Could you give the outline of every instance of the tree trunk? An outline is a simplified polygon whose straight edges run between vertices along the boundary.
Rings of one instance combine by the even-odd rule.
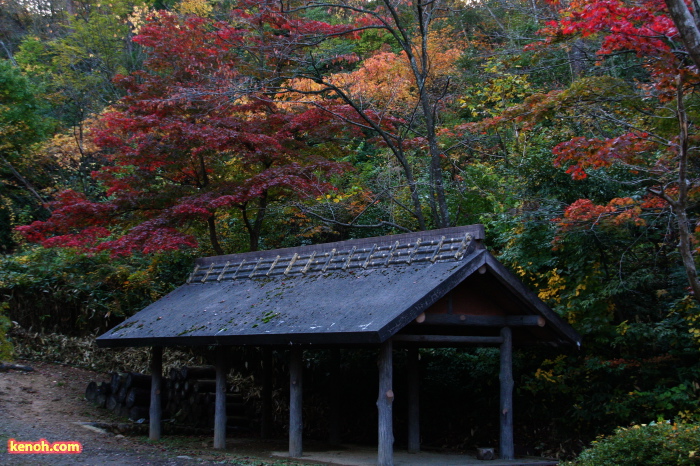
[[[688,136],[688,120],[683,98],[683,83],[680,75],[678,79],[677,104],[677,111],[679,123],[679,166],[678,183],[679,189],[678,200],[670,203],[677,220],[679,232],[679,250],[688,280],[696,300],[700,301],[700,285],[698,281],[696,265],[693,255],[693,247],[687,212],[689,185],[688,187],[687,171],[689,143]]]
[[[247,202],[241,207],[242,215],[245,227],[249,235],[249,243],[251,251],[259,251],[259,244],[263,222],[266,214],[267,202],[267,191],[265,191],[258,200],[258,206],[257,211],[255,214],[255,219],[251,222],[248,213],[248,209],[249,203]]]
[[[690,11],[684,0],[664,0],[669,11],[669,15],[675,24],[682,41],[685,46],[688,53],[695,66],[700,69],[700,32],[696,21],[693,15]]]
[[[421,199],[417,184],[414,177],[412,168],[409,163],[405,155],[401,151],[391,150],[401,165],[409,187],[414,210],[413,214],[419,225],[419,230],[424,231],[428,229],[423,215]]]
[[[447,205],[443,180],[442,159],[443,154],[439,147],[436,134],[436,110],[441,97],[431,98],[427,86],[430,70],[429,62],[428,37],[433,16],[433,10],[436,6],[436,2],[416,2],[416,11],[418,16],[420,48],[417,57],[414,53],[413,43],[410,39],[401,42],[404,51],[409,58],[409,62],[418,88],[418,96],[425,123],[425,134],[428,142],[429,154],[431,158],[429,171],[431,184],[431,202],[435,204],[433,217],[435,225],[439,228],[445,228],[450,226],[449,212]],[[408,38],[405,26],[397,22],[397,27],[404,37]],[[385,0],[387,7],[390,3]]]
[[[211,243],[213,249],[217,255],[224,255],[224,252],[219,243],[218,238],[216,227],[216,222],[215,217],[216,216],[212,215],[207,218],[208,229],[209,231],[210,244]]]

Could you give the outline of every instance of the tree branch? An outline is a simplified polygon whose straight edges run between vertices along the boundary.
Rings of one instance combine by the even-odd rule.
[[[52,212],[50,208],[46,202],[39,194],[34,188],[31,183],[18,172],[14,167],[4,156],[0,156],[2,160],[12,173],[26,188],[38,201],[40,205],[46,209],[50,213]]]
[[[312,216],[326,223],[349,228],[379,228],[385,226],[392,227],[407,232],[411,232],[412,230],[392,222],[382,220],[378,223],[370,225],[360,224],[353,223],[359,218],[357,217],[350,223],[341,222],[337,220],[328,218],[307,209],[299,204],[294,204],[298,209],[305,214]]]

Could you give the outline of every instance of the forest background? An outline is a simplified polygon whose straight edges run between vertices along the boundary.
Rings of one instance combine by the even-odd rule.
[[[539,349],[519,351],[516,360],[516,437],[533,452],[569,455],[616,427],[661,419],[696,422],[700,417],[700,289],[695,268],[700,190],[698,63],[700,40],[694,11],[681,2],[604,0],[363,1],[167,0],[0,0],[0,341],[13,320],[25,328],[86,337],[110,328],[183,282],[195,257],[292,246],[477,223],[485,224],[489,249],[585,338],[581,349],[562,353]],[[424,440],[468,447],[490,443],[496,435],[496,356],[488,350],[425,350],[424,390],[447,394],[427,402],[422,422],[435,428]],[[321,371],[329,362],[320,355],[306,362]],[[361,361],[349,361],[347,371],[363,372]],[[362,440],[360,425],[347,428]]]

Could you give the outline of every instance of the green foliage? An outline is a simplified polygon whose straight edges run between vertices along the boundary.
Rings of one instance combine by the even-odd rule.
[[[173,289],[176,284],[182,283],[191,269],[192,257],[187,253],[158,254],[148,257],[143,256],[126,259],[113,259],[107,253],[91,255],[79,254],[72,250],[53,250],[37,247],[11,256],[0,257],[0,293],[4,298],[10,317],[27,329],[59,331],[71,335],[79,335],[103,330],[131,315]]]
[[[661,226],[667,219],[657,218],[644,228],[639,227],[570,232],[559,237],[553,220],[559,212],[555,203],[541,202],[523,208],[518,214],[493,217],[488,225],[492,248],[500,252],[499,259],[510,266],[520,278],[556,311],[585,336],[581,351],[562,357],[558,351],[548,356],[539,350],[522,369],[522,378],[518,384],[526,419],[534,420],[531,430],[548,433],[542,435],[563,438],[591,439],[602,432],[610,432],[617,426],[643,422],[650,417],[673,418],[699,412],[700,349],[693,337],[693,324],[697,309],[696,301],[686,296],[686,282],[676,256],[674,241]]]
[[[7,303],[0,302],[0,362],[11,360],[13,356],[13,346],[8,337],[8,332],[12,325],[10,319],[5,315],[8,307]]]
[[[359,41],[355,43],[354,51],[362,57],[367,57],[380,50],[389,49],[395,53],[400,53],[400,46],[396,42],[393,36],[390,36],[386,31],[378,30],[368,30],[363,33]]]
[[[482,81],[477,85],[471,86],[459,101],[466,114],[467,118],[474,117],[474,118],[497,115],[510,106],[521,101],[532,93],[532,88],[527,75],[505,71],[506,63],[490,58],[483,66],[479,75]]]
[[[50,121],[45,118],[46,107],[36,96],[36,90],[18,68],[14,66],[7,60],[0,60],[0,155],[15,158],[26,151],[27,147],[45,137],[50,128]]]
[[[51,119],[47,117],[49,107],[37,96],[38,90],[22,72],[8,60],[0,60],[0,254],[13,250],[12,228],[40,213],[35,196],[27,190],[27,185],[33,181],[38,170],[31,157],[33,147],[49,135],[54,125]]]
[[[628,428],[619,428],[614,435],[599,438],[589,449],[585,450],[573,464],[579,466],[599,466],[604,465],[627,466],[636,466],[643,465],[647,466],[688,465],[700,464],[700,423],[672,423],[661,420],[647,424],[635,425]]]
[[[126,74],[139,68],[143,59],[140,47],[132,41],[132,23],[144,20],[137,15],[146,11],[144,2],[136,0],[117,0],[113,2],[92,5],[80,14],[70,18],[67,23],[67,34],[48,41],[39,37],[29,36],[21,43],[19,52],[15,55],[15,59],[22,69],[36,81],[42,83],[46,90],[46,98],[51,102],[55,116],[69,126],[77,126],[92,114],[97,113],[121,95],[112,81],[117,74]],[[131,18],[132,12],[139,18]]]
[[[649,358],[607,358],[594,355],[590,350],[585,354],[553,355],[543,360],[537,355],[523,372],[519,385],[522,399],[538,399],[546,408],[546,413],[536,405],[523,403],[527,418],[542,419],[542,423],[559,432],[582,439],[591,439],[601,432],[611,432],[616,426],[642,422],[650,417],[683,418],[699,411],[697,387],[693,386],[698,369],[689,355],[673,353]]]

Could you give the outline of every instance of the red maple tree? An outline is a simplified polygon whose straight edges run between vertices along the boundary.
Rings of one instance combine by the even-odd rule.
[[[578,200],[566,209],[559,223],[560,229],[567,230],[581,225],[602,224],[617,225],[628,222],[643,224],[642,214],[669,209],[675,217],[679,240],[678,247],[690,286],[699,300],[700,290],[694,258],[695,250],[692,221],[689,211],[700,193],[700,174],[693,169],[700,137],[690,117],[685,101],[700,81],[692,49],[683,50],[681,35],[666,6],[679,2],[659,0],[632,2],[624,0],[574,0],[560,11],[560,20],[550,23],[542,32],[546,35],[545,44],[551,44],[567,37],[598,37],[601,43],[597,53],[601,61],[615,53],[634,53],[648,72],[648,80],[637,82],[635,91],[649,108],[640,108],[645,117],[626,125],[626,132],[610,138],[595,138],[577,137],[559,144],[554,148],[555,164],[566,168],[574,179],[583,179],[593,170],[613,167],[626,169],[630,174],[638,175],[637,185],[646,187],[642,196],[612,199],[607,205],[598,205],[587,199]],[[563,91],[556,91],[529,103],[541,111],[565,100]],[[668,116],[674,116],[677,124],[674,130],[667,125]]]
[[[250,238],[250,249],[257,249],[263,220],[271,201],[316,197],[330,189],[329,177],[346,169],[344,165],[325,158],[319,149],[334,138],[338,128],[327,113],[275,101],[269,96],[264,82],[257,82],[250,72],[250,58],[243,50],[256,40],[249,31],[228,23],[192,16],[183,18],[161,11],[151,17],[135,39],[149,51],[145,70],[116,79],[127,91],[127,96],[101,117],[104,128],[94,132],[95,142],[105,151],[109,164],[93,174],[105,187],[104,200],[90,200],[80,193],[64,192],[53,202],[51,218],[18,228],[28,240],[51,246],[75,247],[87,250],[108,250],[115,254],[145,253],[197,245],[194,232],[198,224],[206,225],[211,246],[216,254],[224,254],[217,231],[217,214],[233,210],[240,212]],[[274,63],[275,57],[262,55],[263,59]]]

